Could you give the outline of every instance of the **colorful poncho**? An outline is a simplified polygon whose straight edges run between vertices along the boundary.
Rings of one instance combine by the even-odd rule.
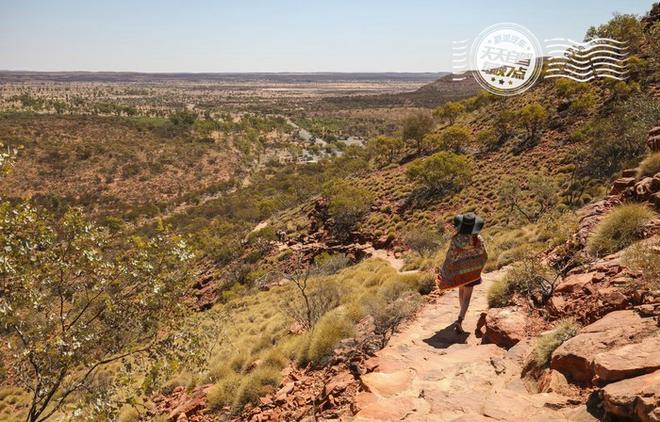
[[[487,260],[487,254],[481,237],[469,234],[458,234],[453,237],[444,262],[440,270],[437,284],[440,289],[447,289],[461,286],[478,280],[481,276],[481,272]]]

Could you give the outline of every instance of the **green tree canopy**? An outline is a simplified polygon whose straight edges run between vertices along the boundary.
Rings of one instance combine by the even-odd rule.
[[[465,111],[465,107],[463,103],[459,102],[452,102],[450,101],[434,109],[433,114],[434,117],[448,124],[453,125],[458,117]]]
[[[405,142],[414,142],[417,153],[422,153],[423,141],[425,135],[433,129],[433,119],[428,114],[422,113],[418,113],[406,117],[403,122],[402,135],[402,140]]]
[[[447,192],[458,191],[469,182],[472,172],[472,164],[468,157],[450,152],[446,151],[442,151],[423,159],[419,159],[409,165],[406,171],[406,175],[412,180],[421,184],[430,191],[434,193],[443,193]]]

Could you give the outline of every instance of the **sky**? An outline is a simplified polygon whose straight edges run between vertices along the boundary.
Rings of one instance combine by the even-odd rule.
[[[513,22],[529,28],[540,39],[560,37],[582,40],[587,27],[607,22],[615,12],[643,14],[651,8],[652,0],[489,0],[406,0],[323,0],[214,0],[0,0],[0,70],[62,71],[217,72],[434,72],[451,70],[451,40],[472,39],[487,26],[501,22]]]

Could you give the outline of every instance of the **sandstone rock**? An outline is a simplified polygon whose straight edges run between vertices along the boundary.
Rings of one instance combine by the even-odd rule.
[[[645,422],[650,421],[660,421],[660,370],[653,373],[625,380],[610,384],[603,389],[601,393],[605,412],[610,415],[637,420]]]
[[[486,329],[483,338],[483,343],[492,343],[504,348],[509,349],[521,340],[526,337],[526,332],[527,318],[523,311],[518,310],[516,307],[506,307],[504,308],[495,308],[488,310],[486,317]]]
[[[613,182],[612,187],[610,191],[610,195],[616,195],[622,193],[625,189],[634,185],[635,181],[635,177],[623,177],[618,179]]]
[[[653,184],[653,178],[649,177],[645,177],[634,185],[635,198],[640,201],[645,201],[650,199],[652,193],[654,193],[652,186]]]
[[[567,380],[565,376],[561,373],[555,370],[551,369],[540,377],[538,385],[539,391],[545,393],[552,393],[552,392],[568,396],[572,395],[571,389]]]
[[[644,339],[639,343],[631,344],[596,355],[594,359],[594,372],[599,381],[608,383],[630,378],[652,372],[660,368],[660,336],[652,336]]]
[[[594,275],[593,271],[588,273],[574,274],[569,275],[562,280],[556,287],[555,291],[559,293],[570,293],[579,289],[580,289],[593,280]]]
[[[627,178],[632,177],[636,177],[638,170],[637,168],[632,168],[630,169],[624,169],[622,172],[622,177]]]
[[[591,382],[595,375],[594,364],[597,355],[630,344],[640,343],[644,338],[657,335],[658,331],[655,321],[651,318],[643,318],[637,313],[632,310],[623,310],[609,313],[601,319],[581,329],[579,334],[565,342],[552,353],[551,368],[559,371],[574,381],[585,383]]]
[[[361,377],[365,390],[381,397],[389,397],[400,394],[411,389],[415,371],[409,370],[396,371],[398,372],[388,373],[373,372],[366,374]]]

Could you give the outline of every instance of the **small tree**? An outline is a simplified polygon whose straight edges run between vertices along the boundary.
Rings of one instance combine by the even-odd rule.
[[[433,121],[431,117],[424,113],[418,113],[407,117],[403,122],[402,135],[402,142],[410,142],[414,143],[417,153],[420,154],[423,149],[423,140],[425,135],[433,129]]]
[[[378,160],[388,164],[392,163],[400,152],[403,146],[403,142],[398,138],[383,136],[379,136],[367,142],[367,149],[370,155]]]
[[[334,224],[335,234],[341,237],[346,237],[355,226],[369,210],[374,197],[372,193],[365,189],[357,187],[347,181],[343,180],[338,182],[330,182],[324,188],[324,194],[328,200],[328,215],[334,219]]]
[[[466,146],[470,143],[472,135],[468,129],[463,126],[452,126],[440,132],[439,141],[437,145],[440,149],[456,153],[460,153],[464,152]]]
[[[458,117],[465,111],[465,107],[462,103],[458,102],[452,102],[450,101],[434,109],[433,114],[434,117],[450,125],[453,125]]]
[[[547,113],[544,107],[538,103],[534,103],[524,107],[517,113],[517,117],[520,119],[520,123],[523,125],[527,132],[528,138],[533,140],[537,138],[538,132],[547,118]]]
[[[471,162],[467,157],[446,151],[442,151],[427,158],[417,160],[410,165],[406,171],[406,175],[412,180],[422,184],[432,193],[441,193],[454,191],[458,191],[469,182],[472,172],[472,166]]]
[[[117,245],[106,231],[85,220],[80,210],[70,210],[59,220],[25,204],[13,205],[5,203],[0,205],[0,248],[3,252],[0,268],[0,329],[13,352],[10,361],[14,367],[15,381],[32,393],[26,421],[34,422],[47,420],[79,392],[102,395],[93,381],[96,375],[103,367],[139,354],[155,354],[167,336],[187,285],[186,263],[192,255],[181,239],[161,233],[150,240],[136,237]]]
[[[491,128],[487,128],[489,129],[484,129],[477,132],[476,136],[476,140],[477,144],[483,147],[487,150],[495,150],[498,146],[498,142],[499,138],[496,130]]]
[[[511,111],[506,109],[501,111],[495,116],[494,127],[497,133],[498,137],[498,145],[502,144],[512,136],[513,130],[513,123],[515,119],[515,114]]]

